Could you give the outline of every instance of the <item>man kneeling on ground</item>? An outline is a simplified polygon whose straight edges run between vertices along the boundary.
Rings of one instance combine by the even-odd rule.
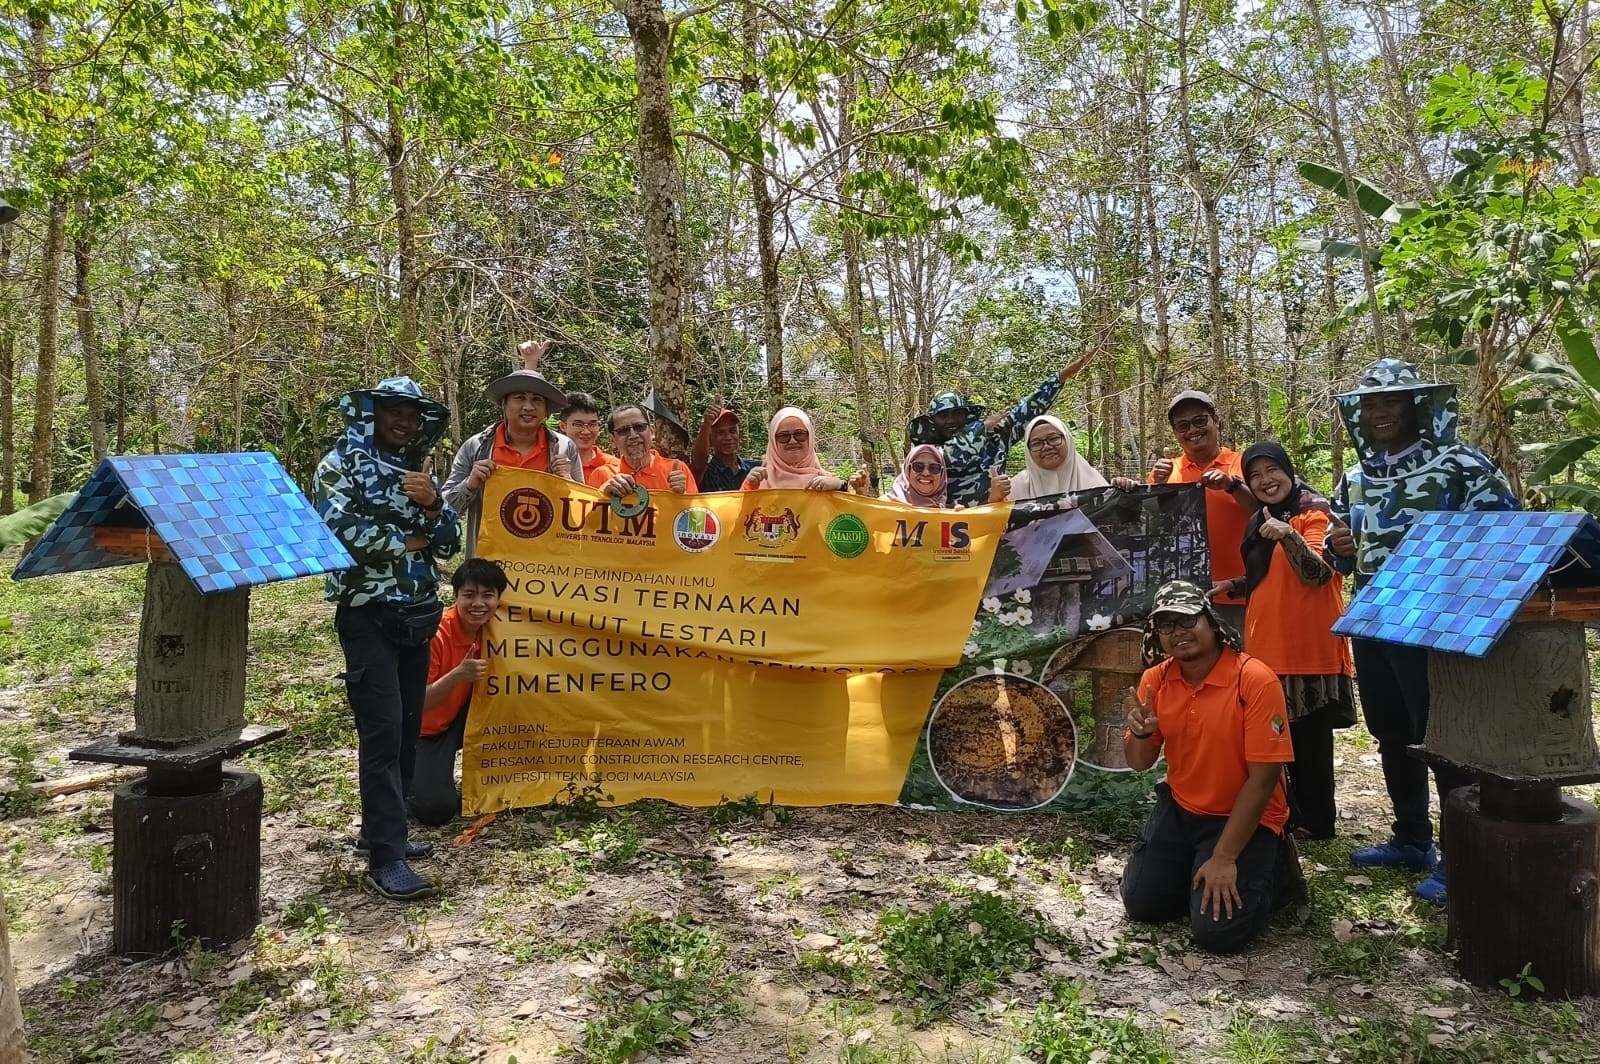
[[[1131,769],[1150,769],[1165,747],[1167,778],[1156,787],[1157,803],[1135,843],[1121,882],[1121,896],[1130,919],[1157,924],[1187,916],[1197,945],[1213,953],[1235,953],[1245,948],[1262,930],[1290,884],[1299,882],[1297,860],[1281,836],[1288,816],[1283,766],[1294,759],[1281,684],[1268,666],[1241,653],[1238,634],[1220,623],[1202,588],[1176,580],[1160,587],[1144,634],[1145,670],[1126,718],[1125,755]]]
[[[454,604],[445,612],[431,646],[430,665],[409,804],[411,814],[421,823],[434,826],[446,824],[460,813],[461,801],[455,780],[455,758],[462,749],[471,694],[476,682],[487,674],[487,664],[481,655],[484,627],[495,614],[508,580],[498,563],[476,557],[462,564],[453,574]]]

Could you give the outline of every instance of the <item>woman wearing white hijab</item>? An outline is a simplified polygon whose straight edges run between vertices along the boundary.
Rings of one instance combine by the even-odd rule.
[[[1019,501],[1107,486],[1108,482],[1094,467],[1077,454],[1071,431],[1061,420],[1053,415],[1046,414],[1034,418],[1028,425],[1024,438],[1026,447],[1026,468],[1012,479],[1011,499]]]

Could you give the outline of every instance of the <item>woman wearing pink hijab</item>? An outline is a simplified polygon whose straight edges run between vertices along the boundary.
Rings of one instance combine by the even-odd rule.
[[[940,447],[929,444],[914,446],[907,455],[901,471],[888,493],[881,496],[882,501],[892,501],[915,507],[930,508],[952,508],[947,505],[948,471],[946,459]],[[1010,479],[1001,473],[991,477],[989,502],[999,502],[1007,498],[1010,490]]]
[[[848,491],[847,481],[824,470],[816,456],[814,431],[809,416],[797,407],[786,407],[779,410],[770,420],[767,446],[764,463],[752,469],[740,490],[755,490],[759,488]]]

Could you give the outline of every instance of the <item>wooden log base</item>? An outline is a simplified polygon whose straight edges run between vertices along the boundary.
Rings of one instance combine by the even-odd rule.
[[[208,948],[237,940],[251,933],[259,921],[262,787],[259,775],[234,768],[224,770],[222,789],[206,794],[178,797],[152,797],[144,779],[117,788],[113,801],[113,950],[120,954],[157,954],[195,938]]]
[[[166,542],[149,529],[101,526],[94,529],[93,538],[95,545],[108,554],[136,561],[175,563],[176,559]]]
[[[1600,995],[1600,809],[1570,796],[1561,799],[1561,818],[1553,823],[1498,819],[1485,814],[1478,786],[1453,791],[1444,806],[1443,829],[1448,886],[1450,935],[1457,946],[1458,966],[1463,978],[1485,987],[1497,987],[1500,979],[1517,977],[1524,967],[1541,980],[1549,997],[1576,997]]]

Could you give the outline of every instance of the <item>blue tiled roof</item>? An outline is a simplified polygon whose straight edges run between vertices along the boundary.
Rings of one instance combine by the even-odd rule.
[[[1583,513],[1503,512],[1436,512],[1423,515],[1408,532],[1396,550],[1358,594],[1333,629],[1334,633],[1481,657],[1493,647],[1546,576],[1569,561],[1582,576],[1557,583],[1600,584],[1600,522]],[[1571,561],[1568,547],[1587,565]]]
[[[356,564],[272,455],[266,453],[228,453],[107,457],[64,513],[17,565],[14,580],[129,564],[133,559],[105,552],[93,541],[96,527],[150,528],[167,546],[201,593],[218,592],[350,568]]]

